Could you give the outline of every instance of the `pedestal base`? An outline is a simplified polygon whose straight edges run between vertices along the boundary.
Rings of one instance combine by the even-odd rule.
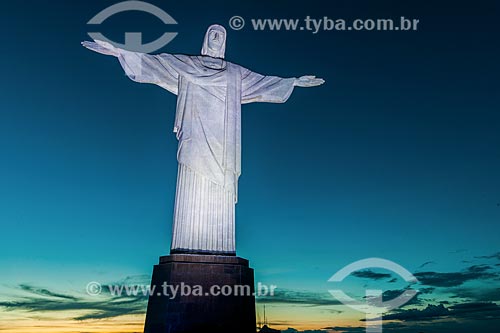
[[[253,269],[249,267],[248,260],[233,256],[202,255],[184,254],[174,254],[160,258],[160,263],[154,266],[151,287],[152,293],[149,299],[144,332],[149,333],[256,333],[254,285],[254,274]]]

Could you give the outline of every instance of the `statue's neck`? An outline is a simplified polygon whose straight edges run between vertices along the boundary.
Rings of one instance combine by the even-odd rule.
[[[214,57],[207,55],[204,56],[200,56],[200,61],[203,65],[204,66],[213,69],[222,69],[226,67],[226,61],[223,59]]]

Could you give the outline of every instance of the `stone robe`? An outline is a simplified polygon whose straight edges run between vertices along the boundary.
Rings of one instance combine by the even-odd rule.
[[[238,191],[237,187],[238,179],[241,173],[241,104],[255,102],[283,103],[288,99],[293,90],[295,79],[261,75],[231,62],[205,55],[196,56],[165,54],[152,55],[120,50],[118,58],[128,77],[137,82],[156,84],[172,93],[177,95],[177,102],[175,122],[173,129],[179,142],[177,156],[179,165],[174,215],[171,253],[182,253],[235,254],[235,206]]]

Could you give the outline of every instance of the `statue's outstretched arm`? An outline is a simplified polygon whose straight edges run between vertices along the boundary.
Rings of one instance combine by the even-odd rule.
[[[242,103],[262,102],[275,103],[283,103],[287,101],[295,86],[302,87],[311,87],[320,85],[324,83],[324,80],[310,75],[297,78],[284,78],[276,76],[263,75],[244,68],[242,68]]]
[[[173,63],[181,61],[173,55],[164,53],[165,54],[153,55],[137,52],[133,52],[118,48],[107,42],[96,40],[93,42],[87,41],[80,43],[86,48],[101,54],[114,56],[117,57],[127,76],[135,82],[144,83],[150,83],[158,85],[174,94],[178,94],[178,71],[174,68]]]

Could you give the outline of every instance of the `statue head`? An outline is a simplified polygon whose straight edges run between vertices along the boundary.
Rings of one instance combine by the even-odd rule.
[[[226,31],[224,27],[215,23],[214,25],[209,26],[205,34],[204,40],[201,52],[202,55],[210,56],[216,58],[224,58],[226,43]]]

